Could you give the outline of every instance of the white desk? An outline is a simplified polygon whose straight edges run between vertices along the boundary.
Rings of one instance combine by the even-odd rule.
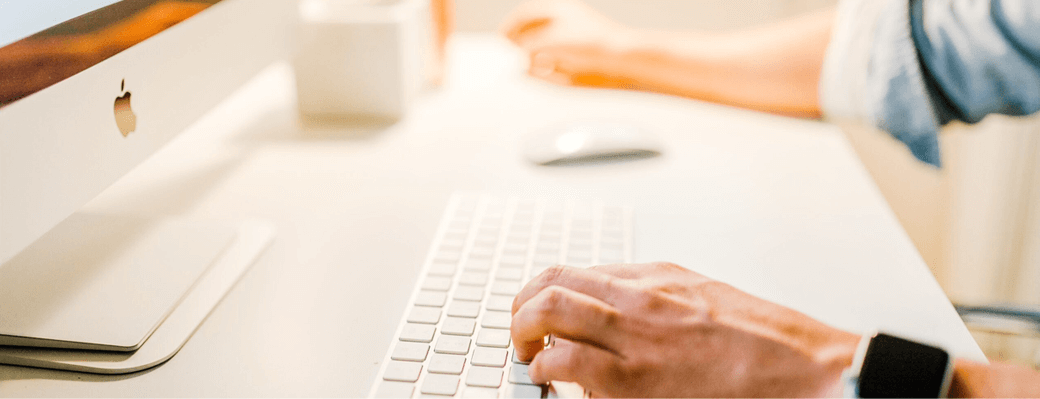
[[[487,190],[506,194],[596,197],[636,207],[636,260],[671,260],[851,331],[876,327],[949,345],[964,356],[983,357],[841,133],[833,126],[760,114],[703,103],[646,94],[553,87],[522,76],[521,58],[498,39],[462,36],[454,42],[451,77],[444,89],[423,99],[410,116],[396,124],[306,126],[296,119],[291,73],[285,65],[273,67],[88,207],[145,214],[225,219],[260,217],[276,221],[281,231],[274,244],[170,362],[142,373],[112,377],[0,366],[0,396],[364,396],[387,348],[449,195],[455,189]],[[577,119],[608,119],[637,123],[656,131],[667,145],[664,157],[629,163],[562,168],[533,167],[519,157],[525,130]],[[668,239],[655,242],[644,238],[651,231],[665,232]]]

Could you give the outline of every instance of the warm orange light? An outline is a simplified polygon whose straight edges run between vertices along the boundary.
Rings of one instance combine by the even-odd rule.
[[[157,0],[156,2],[125,18],[106,20],[104,14],[94,13],[69,21],[79,23],[96,20],[97,24],[92,31],[72,34],[58,33],[52,28],[9,45],[0,49],[0,107],[25,97],[68,78],[125,50],[195,15],[219,1],[213,0],[206,2],[174,0]],[[109,7],[120,7],[119,2]]]

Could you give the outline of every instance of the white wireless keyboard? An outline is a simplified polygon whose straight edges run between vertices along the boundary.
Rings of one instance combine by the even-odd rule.
[[[516,360],[510,337],[511,308],[514,297],[527,281],[553,265],[562,264],[580,267],[595,265],[630,262],[632,251],[632,212],[631,208],[566,200],[500,198],[484,194],[457,194],[452,197],[405,313],[371,391],[371,397],[410,398],[420,396],[499,398],[544,398],[548,393],[546,387],[533,384],[527,374],[527,365]]]

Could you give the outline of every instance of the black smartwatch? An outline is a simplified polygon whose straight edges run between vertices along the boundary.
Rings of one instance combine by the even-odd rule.
[[[852,367],[845,372],[845,397],[870,398],[888,398],[892,397],[909,398],[937,398],[946,397],[952,377],[953,366],[951,356],[943,349],[882,333],[864,335],[857,350]]]

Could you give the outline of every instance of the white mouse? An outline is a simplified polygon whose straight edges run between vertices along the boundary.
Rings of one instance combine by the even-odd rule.
[[[661,154],[660,145],[649,133],[642,129],[624,124],[603,122],[589,122],[585,123],[574,123],[550,129],[542,134],[534,136],[528,140],[524,154],[529,161],[541,165],[552,165],[575,164],[648,158]]]

